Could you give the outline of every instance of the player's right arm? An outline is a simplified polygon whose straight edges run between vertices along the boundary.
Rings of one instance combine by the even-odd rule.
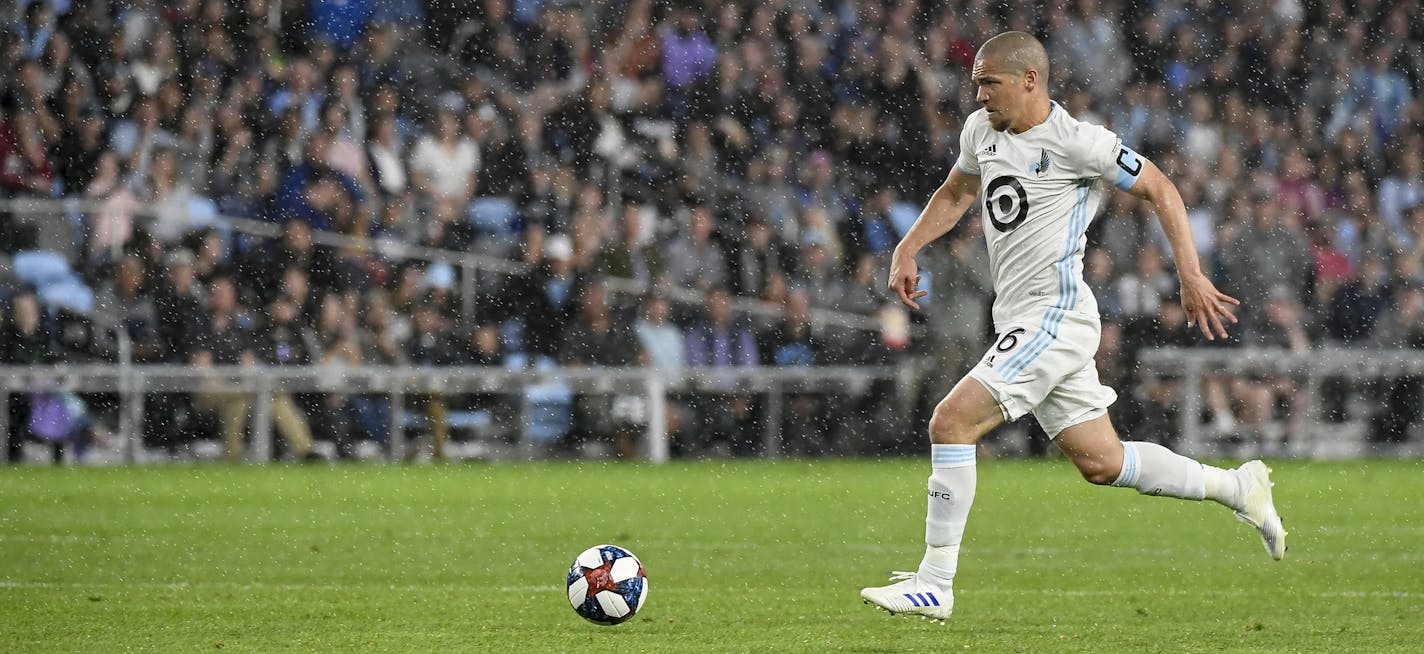
[[[922,248],[946,233],[955,226],[978,195],[980,184],[980,175],[967,173],[962,170],[960,164],[956,164],[940,187],[936,190],[912,226],[904,236],[894,251],[890,268],[889,287],[904,304],[916,309],[920,308],[916,300],[926,295],[925,291],[916,290],[920,280],[917,265],[914,258]]]

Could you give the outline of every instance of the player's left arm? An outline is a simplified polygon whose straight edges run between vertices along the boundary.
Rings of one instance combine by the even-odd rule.
[[[1203,272],[1191,232],[1184,203],[1175,185],[1150,161],[1121,145],[1115,162],[1118,166],[1117,185],[1127,192],[1152,204],[1172,249],[1180,282],[1182,307],[1186,313],[1189,327],[1195,323],[1209,340],[1214,340],[1215,335],[1225,338],[1227,334],[1224,322],[1238,322],[1231,308],[1240,304],[1238,300],[1219,291]]]

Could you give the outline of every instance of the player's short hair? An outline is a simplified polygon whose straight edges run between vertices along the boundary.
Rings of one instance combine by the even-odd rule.
[[[1046,50],[1039,40],[1027,33],[1019,31],[1008,31],[995,36],[985,42],[976,55],[976,59],[991,60],[1012,72],[1019,74],[1032,70],[1038,73],[1041,81],[1046,83],[1050,74],[1050,66]]]

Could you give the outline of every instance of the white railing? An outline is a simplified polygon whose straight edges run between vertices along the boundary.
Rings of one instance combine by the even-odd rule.
[[[1296,454],[1308,457],[1329,456],[1333,439],[1339,436],[1340,425],[1321,419],[1322,382],[1328,378],[1360,383],[1372,380],[1424,375],[1424,351],[1400,349],[1391,350],[1330,348],[1298,352],[1250,347],[1230,349],[1169,348],[1144,350],[1139,354],[1140,372],[1149,379],[1174,379],[1180,381],[1179,436],[1177,447],[1184,454],[1198,456],[1218,454],[1201,419],[1203,411],[1203,380],[1209,376],[1239,377],[1250,376],[1274,376],[1295,379],[1302,395],[1298,404],[1306,413],[1298,423],[1302,431],[1291,435]]]
[[[532,386],[558,382],[571,392],[638,396],[646,401],[646,424],[641,446],[642,456],[654,462],[665,462],[671,454],[665,419],[669,394],[749,393],[766,397],[761,438],[765,456],[777,457],[781,447],[781,429],[784,394],[803,392],[862,394],[875,382],[893,382],[900,390],[906,387],[909,371],[902,367],[748,367],[670,371],[648,368],[570,368],[517,370],[481,367],[303,366],[284,367],[88,364],[40,366],[0,366],[0,452],[7,443],[10,394],[56,391],[115,393],[119,398],[118,432],[125,462],[136,462],[142,441],[145,394],[156,393],[235,392],[253,394],[251,429],[253,442],[246,455],[252,461],[270,461],[273,455],[272,393],[300,393],[379,394],[390,400],[389,449],[392,459],[402,459],[409,445],[402,424],[406,394],[504,394],[518,399],[519,415],[509,430],[519,434],[517,449],[520,458],[535,458],[539,449],[528,433],[530,402],[524,391]]]

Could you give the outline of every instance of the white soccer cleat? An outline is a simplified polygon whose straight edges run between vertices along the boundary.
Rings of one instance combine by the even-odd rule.
[[[860,594],[864,601],[888,612],[892,615],[901,614],[915,614],[927,618],[940,621],[947,620],[951,615],[953,604],[952,588],[948,586],[943,587],[922,581],[915,572],[892,572],[892,584],[886,586],[863,588]]]
[[[1274,507],[1271,489],[1274,483],[1269,479],[1270,470],[1261,460],[1252,460],[1241,465],[1236,471],[1243,485],[1243,509],[1234,514],[1239,520],[1257,529],[1261,535],[1265,548],[1273,559],[1280,560],[1284,557],[1286,550],[1285,539],[1288,533],[1284,530],[1282,520]]]

